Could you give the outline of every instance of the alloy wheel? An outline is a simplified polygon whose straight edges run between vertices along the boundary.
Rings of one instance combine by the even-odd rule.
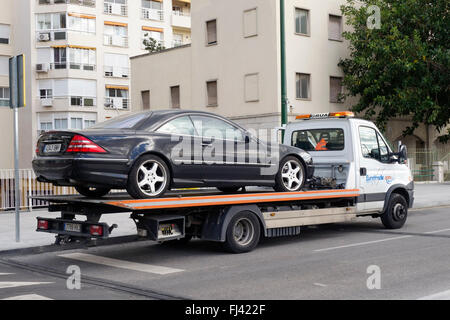
[[[301,187],[303,179],[303,171],[301,166],[298,162],[291,160],[285,163],[282,169],[282,175],[281,173],[282,181],[286,189],[290,191],[296,191]]]
[[[149,160],[141,164],[137,172],[137,178],[138,186],[143,193],[149,196],[156,196],[160,194],[165,188],[167,183],[167,173],[165,168],[158,162],[154,160]]]

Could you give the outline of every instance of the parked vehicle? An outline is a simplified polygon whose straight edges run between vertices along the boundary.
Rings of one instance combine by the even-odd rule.
[[[252,136],[240,126],[222,117],[210,113],[178,110],[160,111],[142,112],[124,116],[110,120],[83,131],[54,131],[43,134],[38,141],[33,167],[39,181],[49,182],[61,186],[74,186],[80,194],[90,197],[100,197],[105,195],[112,189],[126,189],[133,198],[159,197],[171,188],[206,187],[216,187],[225,192],[235,191],[246,186],[272,186],[278,191],[297,191],[302,189],[306,181],[313,176],[313,167],[311,157],[308,153],[298,148],[282,145],[272,145]]]
[[[50,212],[61,211],[61,218],[37,218],[37,231],[57,234],[56,244],[92,238],[107,238],[115,226],[100,222],[101,215],[132,211],[131,218],[136,222],[138,236],[160,242],[173,241],[184,243],[195,237],[205,240],[223,243],[226,250],[235,253],[247,252],[256,248],[262,235],[267,238],[298,235],[304,226],[353,221],[359,217],[381,218],[383,225],[389,229],[398,229],[404,226],[414,201],[414,186],[411,173],[406,163],[406,148],[400,144],[398,152],[394,152],[374,124],[368,121],[352,118],[352,113],[332,113],[334,114],[300,116],[299,120],[288,124],[285,128],[285,144],[302,146],[311,152],[315,162],[317,173],[308,190],[288,193],[257,189],[235,194],[221,195],[209,190],[191,191],[173,191],[160,199],[134,200],[127,199],[119,194],[102,199],[89,199],[78,196],[50,196],[36,198],[50,203]],[[75,220],[75,215],[87,215],[86,221]]]

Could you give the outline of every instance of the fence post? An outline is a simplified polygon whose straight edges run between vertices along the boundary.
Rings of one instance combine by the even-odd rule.
[[[435,161],[434,163],[433,161],[434,178],[433,180],[438,182],[439,183],[443,183],[444,181],[444,163],[441,161]]]

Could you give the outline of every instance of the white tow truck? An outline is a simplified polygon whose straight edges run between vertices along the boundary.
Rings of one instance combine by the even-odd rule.
[[[58,219],[37,217],[37,232],[56,233],[56,245],[75,241],[107,238],[117,225],[110,226],[100,221],[102,215],[131,211],[131,218],[136,222],[138,237],[162,242],[169,241],[188,242],[192,237],[223,243],[226,250],[235,253],[249,252],[255,248],[262,237],[298,236],[304,226],[351,221],[362,216],[380,217],[385,227],[391,229],[401,228],[406,221],[408,210],[413,204],[413,179],[406,162],[406,147],[400,144],[398,152],[393,152],[386,140],[374,124],[368,121],[354,118],[351,112],[302,115],[284,128],[285,144],[296,146],[310,152],[315,164],[315,176],[306,189],[300,192],[281,193],[266,189],[244,190],[235,193],[225,194],[209,190],[173,191],[162,198],[138,200],[131,199],[123,194],[114,194],[101,199],[88,199],[81,196],[48,196],[35,198],[49,202],[49,211],[62,213]],[[76,220],[77,215],[86,216],[86,220]]]

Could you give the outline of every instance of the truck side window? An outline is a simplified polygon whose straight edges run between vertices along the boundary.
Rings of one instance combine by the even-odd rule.
[[[344,132],[343,129],[320,129],[302,130],[293,132],[292,137],[292,146],[302,149],[305,151],[339,151],[344,150],[345,144]]]
[[[377,134],[378,141],[379,145],[380,153],[380,161],[383,162],[388,163],[389,161],[389,149],[386,144],[383,140],[379,134]]]
[[[363,157],[368,158],[372,158],[378,160],[380,160],[380,151],[378,143],[377,133],[376,132],[373,128],[365,127],[361,127],[359,128],[360,134],[360,140],[362,152]]]

